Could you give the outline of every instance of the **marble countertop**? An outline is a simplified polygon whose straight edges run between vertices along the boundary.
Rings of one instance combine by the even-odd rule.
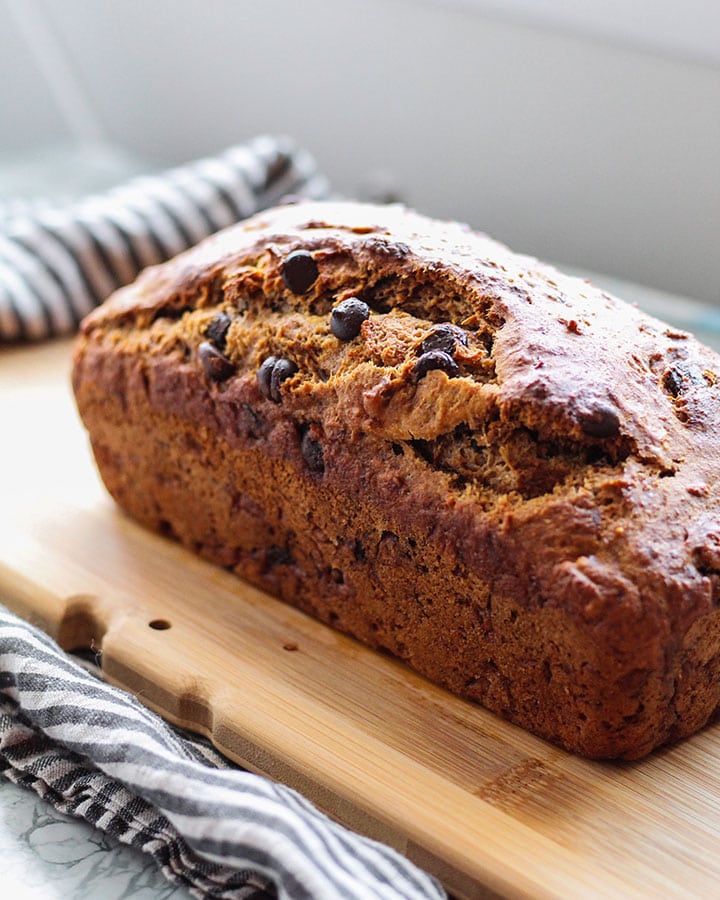
[[[167,881],[151,857],[100,832],[85,822],[70,818],[56,811],[30,790],[0,778],[0,858],[2,862],[2,882],[0,896],[13,900],[122,900],[188,900],[192,896],[184,887],[174,886]]]

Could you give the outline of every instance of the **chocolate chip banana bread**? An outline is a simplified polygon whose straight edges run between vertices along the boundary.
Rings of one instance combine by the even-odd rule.
[[[327,623],[402,659],[434,681],[573,751],[592,757],[636,758],[705,726],[720,706],[720,357],[691,338],[577,279],[569,278],[458,224],[433,221],[399,207],[331,203],[287,205],[260,215],[143,274],[85,319],[75,358],[74,389],[100,471],[111,494],[130,515]]]

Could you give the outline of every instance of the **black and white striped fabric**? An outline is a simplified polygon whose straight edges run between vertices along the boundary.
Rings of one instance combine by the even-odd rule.
[[[212,233],[279,201],[287,194],[321,199],[327,192],[327,184],[311,156],[288,139],[263,136],[218,155],[158,174],[136,178],[121,186],[61,207],[40,202],[0,201],[0,342],[41,339],[74,331],[82,317],[118,287],[132,281],[142,268],[168,259]]]
[[[86,819],[106,832],[153,855],[169,879],[187,886],[197,896],[224,898],[286,898],[314,900],[414,900],[446,896],[436,882],[390,848],[350,832],[333,822],[293,790],[233,767],[208,746],[184,738],[128,694],[107,685],[61,651],[51,639],[0,606],[0,774],[37,792],[61,811]]]

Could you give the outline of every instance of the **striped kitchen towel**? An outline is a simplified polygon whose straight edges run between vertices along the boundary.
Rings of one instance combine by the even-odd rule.
[[[236,768],[201,741],[192,741],[173,729],[128,694],[105,683],[61,651],[49,637],[0,607],[0,774],[35,791],[62,812],[82,818],[119,839],[152,855],[170,881],[187,886],[196,896],[224,898],[292,898],[296,900],[410,900],[446,896],[437,882],[390,848],[350,832],[328,818],[293,790]]]
[[[0,342],[41,339],[74,331],[82,317],[118,287],[132,281],[142,268],[168,259],[212,233],[281,200],[286,194],[320,199],[327,193],[327,184],[311,156],[287,138],[263,136],[218,155],[161,173],[137,178],[114,189],[62,206],[38,202],[0,201]]]

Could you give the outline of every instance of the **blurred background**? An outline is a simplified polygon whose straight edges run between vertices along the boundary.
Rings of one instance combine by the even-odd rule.
[[[573,267],[596,271],[720,306],[720,5],[714,0],[606,0],[599,2],[547,0],[151,0],[0,0],[0,197],[98,187],[131,172],[190,160],[263,132],[289,134],[313,154],[337,191],[366,198],[398,196],[425,213],[465,220],[520,250]]]

